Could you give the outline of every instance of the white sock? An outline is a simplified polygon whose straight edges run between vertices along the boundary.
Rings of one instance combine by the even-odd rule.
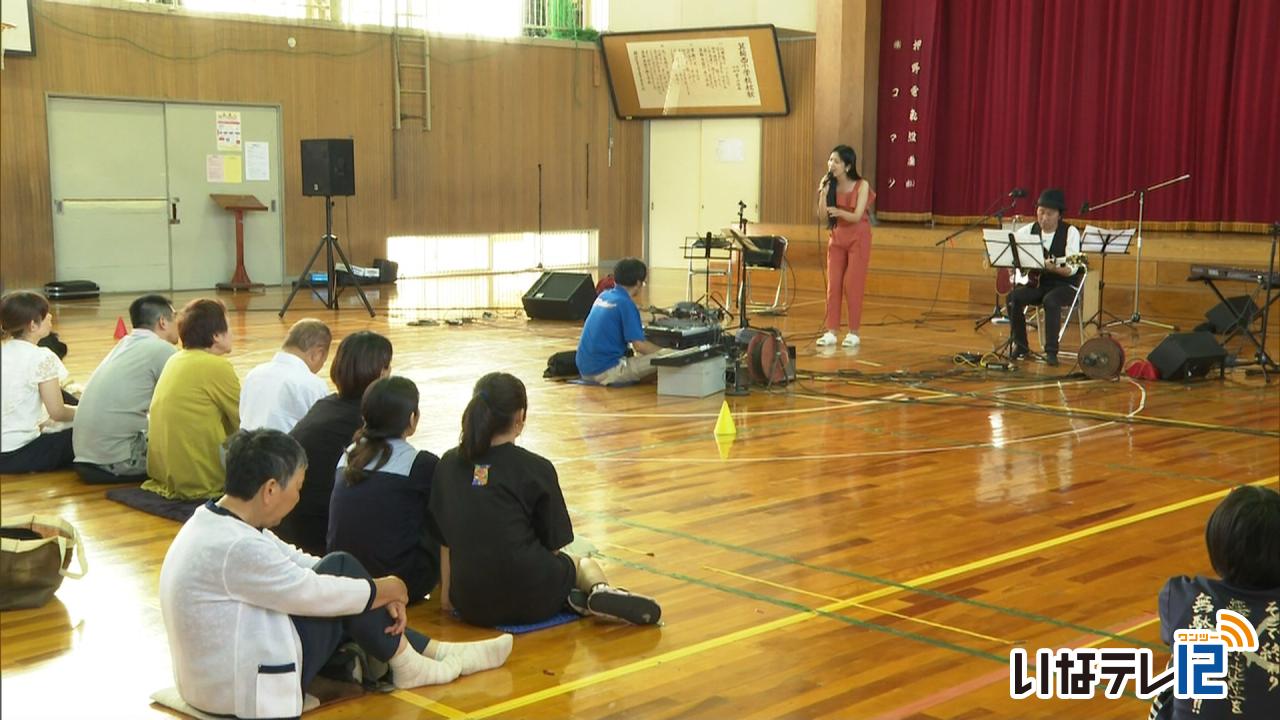
[[[435,656],[441,660],[456,659],[461,665],[461,675],[467,675],[499,667],[504,664],[511,652],[513,645],[513,636],[507,632],[494,638],[482,641],[465,643],[451,643],[433,640]]]
[[[389,661],[395,686],[400,689],[407,689],[427,685],[443,684],[453,681],[461,674],[461,664],[457,658],[433,659],[419,653],[410,646]]]

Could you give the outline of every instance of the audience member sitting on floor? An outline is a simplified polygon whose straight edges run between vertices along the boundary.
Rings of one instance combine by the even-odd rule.
[[[0,297],[0,456],[0,473],[19,473],[47,471],[69,467],[73,460],[72,429],[57,424],[73,422],[77,409],[64,403],[61,381],[67,377],[68,371],[52,350],[36,344],[51,332],[52,322],[48,301],[37,293],[18,291]]]
[[[180,313],[177,326],[184,348],[169,359],[157,383],[149,411],[147,466],[148,478],[141,487],[168,498],[188,500],[216,497],[221,493],[224,475],[222,460],[223,443],[238,427],[239,381],[231,364],[224,356],[233,348],[224,303],[215,299],[196,299],[188,303]]]
[[[169,358],[177,352],[178,330],[173,307],[168,299],[159,295],[145,295],[133,301],[128,309],[133,331],[117,343],[91,375],[80,400],[73,436],[76,462],[90,466],[82,474],[82,478],[121,482],[145,480],[147,471],[147,435],[148,413],[157,382]]]
[[[365,391],[375,380],[389,375],[393,351],[391,342],[382,335],[369,331],[359,331],[344,338],[339,345],[330,368],[330,377],[338,391],[316,402],[290,433],[303,447],[308,457],[306,479],[298,505],[284,520],[276,531],[278,536],[312,554],[325,553],[330,500],[338,461],[362,424],[360,404]]]
[[[390,665],[394,684],[401,689],[449,682],[460,675],[502,666],[511,651],[510,634],[475,643],[443,643],[406,628],[407,589],[394,575],[374,578],[350,555],[338,552],[322,559],[300,552],[268,531],[295,506],[304,478],[306,455],[294,439],[274,429],[237,432],[228,445],[224,497],[201,506],[179,531],[165,557],[160,574],[160,600],[178,692],[186,703],[205,713],[243,718],[299,717],[305,692],[341,644],[353,639],[367,654]]]
[[[1176,630],[1217,628],[1217,610],[1232,610],[1253,624],[1259,638],[1257,651],[1227,651],[1225,679],[1227,697],[1220,699],[1186,699],[1173,697],[1172,690],[1156,698],[1152,718],[1223,720],[1235,717],[1280,718],[1280,603],[1280,493],[1268,487],[1243,486],[1233,489],[1211,514],[1204,533],[1210,564],[1221,579],[1180,576],[1170,578],[1160,592],[1158,599],[1162,641],[1173,648]]]
[[[328,356],[332,339],[331,331],[322,321],[308,318],[300,320],[292,326],[279,352],[268,362],[255,367],[244,377],[240,397],[241,429],[271,428],[288,433],[314,404],[329,393],[326,383],[315,374],[322,368]]]
[[[663,348],[645,340],[643,324],[635,301],[645,285],[648,270],[642,260],[634,258],[625,258],[616,263],[613,275],[617,285],[599,294],[585,322],[576,354],[576,363],[583,380],[606,386],[633,383],[656,376],[657,369],[650,364],[655,354]],[[628,344],[634,349],[635,355],[627,358]]]
[[[395,574],[407,584],[410,602],[419,601],[437,585],[440,575],[440,543],[427,533],[428,509],[432,476],[439,457],[427,451],[419,451],[406,441],[415,433],[420,417],[418,387],[406,377],[389,377],[375,381],[364,394],[361,411],[364,423],[337,467],[329,513],[327,544],[328,552],[345,551],[356,557],[373,574]]]
[[[65,405],[77,406],[84,387],[69,375],[61,379],[60,384]],[[67,344],[61,341],[56,331],[53,331],[37,342],[38,346],[50,349],[64,363],[69,350]]]
[[[536,623],[547,619],[570,606],[574,611],[640,624],[658,623],[661,611],[655,600],[609,586],[600,566],[589,557],[575,558],[562,549],[574,540],[573,529],[552,462],[513,443],[525,427],[528,400],[523,382],[508,373],[490,373],[479,380],[464,413],[459,446],[447,451],[435,468],[430,505],[433,529],[443,544],[441,602],[446,610],[454,608],[469,623],[484,626]]]
[[[244,378],[241,388],[241,429],[271,428],[287,434],[320,398],[330,394],[324,380],[316,377],[329,357],[329,347],[333,342],[333,333],[329,333],[329,326],[313,318],[303,318],[293,325],[278,352],[269,361],[253,368]]]

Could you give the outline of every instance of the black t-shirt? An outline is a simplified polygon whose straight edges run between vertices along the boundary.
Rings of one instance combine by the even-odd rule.
[[[509,443],[494,447],[474,463],[465,462],[456,448],[445,453],[436,467],[430,505],[435,534],[450,550],[450,599],[462,617],[473,624],[488,625],[536,622],[552,616],[562,608],[576,577],[572,562],[556,551],[573,541],[573,529],[553,465],[543,457]]]
[[[1216,613],[1218,609],[1233,610],[1248,619],[1259,633],[1258,653],[1228,652],[1226,682],[1229,694],[1225,699],[1199,701],[1171,698],[1171,708],[1159,715],[1177,720],[1226,720],[1230,718],[1280,718],[1280,588],[1268,590],[1247,590],[1234,587],[1218,579],[1180,576],[1170,579],[1159,593],[1159,610],[1162,641],[1172,647],[1174,631],[1192,628],[1217,628]]]
[[[329,506],[338,461],[362,424],[359,399],[343,399],[335,393],[316,402],[290,433],[303,447],[308,459],[304,482],[298,505],[273,532],[283,539],[314,555],[323,555],[325,551]]]
[[[430,452],[418,451],[403,440],[393,440],[390,459],[378,470],[365,472],[363,480],[353,485],[344,479],[345,465],[336,469],[330,504],[327,543],[327,552],[345,551],[355,556],[375,578],[394,574],[406,583],[411,601],[419,600],[436,586],[440,573],[440,543],[428,534],[428,506],[433,474],[438,458]]]

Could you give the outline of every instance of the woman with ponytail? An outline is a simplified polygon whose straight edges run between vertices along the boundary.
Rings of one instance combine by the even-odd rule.
[[[361,406],[363,425],[337,466],[329,510],[327,552],[345,551],[353,555],[375,576],[392,575],[402,578],[408,588],[410,603],[421,599],[435,587],[440,577],[440,545],[427,534],[429,500],[432,477],[438,458],[432,453],[415,449],[406,439],[415,433],[419,419],[419,390],[408,378],[393,376],[374,381],[365,392]]]
[[[845,347],[857,347],[860,343],[859,332],[870,250],[871,234],[868,210],[876,197],[868,181],[861,177],[856,170],[856,153],[849,145],[837,145],[829,156],[827,173],[820,184],[818,193],[820,217],[827,222],[830,231],[828,249],[828,285],[826,302],[825,333],[816,341],[819,346],[836,345],[840,323],[842,294],[848,308],[849,332],[841,343]]]
[[[442,606],[455,609],[469,623],[484,626],[533,623],[546,620],[567,607],[578,612],[636,624],[654,624],[662,613],[655,600],[609,586],[599,565],[591,558],[576,558],[563,550],[575,537],[554,466],[547,459],[513,444],[524,429],[527,416],[527,393],[521,380],[507,373],[489,373],[479,380],[463,415],[459,446],[446,452],[437,466],[431,493],[432,525],[442,544]]]

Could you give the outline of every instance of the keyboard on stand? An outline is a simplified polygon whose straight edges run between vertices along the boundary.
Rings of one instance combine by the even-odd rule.
[[[1266,287],[1280,287],[1280,272],[1272,272],[1268,279],[1266,270],[1258,269],[1191,265],[1188,281],[1223,280],[1254,283]]]

